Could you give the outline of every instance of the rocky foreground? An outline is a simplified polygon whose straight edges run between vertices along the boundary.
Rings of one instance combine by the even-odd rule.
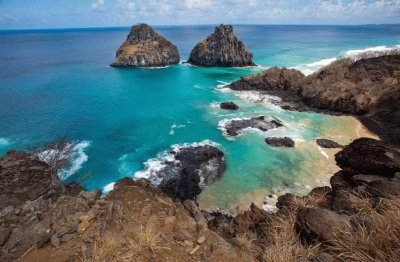
[[[278,197],[278,213],[268,213],[254,205],[247,211],[234,217],[219,213],[209,213],[201,211],[194,200],[174,201],[160,189],[144,179],[134,181],[128,177],[117,182],[112,192],[102,199],[99,191],[88,192],[76,184],[63,185],[49,166],[37,157],[22,152],[10,151],[0,161],[0,255],[1,261],[12,261],[19,258],[23,261],[398,261],[400,257],[400,223],[398,219],[400,212],[400,151],[391,145],[377,140],[362,138],[353,142],[336,155],[336,161],[342,170],[331,177],[331,187],[316,188],[304,198],[289,194]]]
[[[146,24],[139,24],[132,27],[130,32],[125,41],[116,52],[116,60],[110,65],[114,67],[160,67],[178,64],[180,60],[180,58],[177,47],[165,38],[155,32],[153,28]]]
[[[390,54],[383,54],[377,57],[363,58],[356,60],[352,58],[347,58],[336,61],[313,74],[308,76],[303,75],[300,71],[293,69],[279,68],[275,67],[267,70],[263,73],[244,77],[228,86],[233,90],[241,91],[250,90],[262,92],[282,98],[282,107],[286,109],[305,111],[313,111],[333,113],[352,114],[358,115],[361,121],[369,128],[384,138],[396,143],[400,143],[400,117],[399,113],[400,87],[396,74],[400,69],[400,55],[397,51]]]
[[[216,27],[214,33],[196,45],[191,52],[188,62],[193,65],[204,67],[234,67],[253,66],[254,64],[252,53],[248,52],[243,43],[234,35],[232,25],[222,25]]]

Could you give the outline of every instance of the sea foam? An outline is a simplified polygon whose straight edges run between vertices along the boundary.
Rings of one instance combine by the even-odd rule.
[[[152,158],[147,160],[144,164],[144,169],[140,171],[135,172],[134,177],[138,179],[145,178],[151,181],[153,185],[158,185],[163,181],[163,177],[158,174],[166,167],[167,167],[167,163],[174,163],[178,165],[180,161],[175,159],[175,155],[183,148],[192,147],[196,147],[209,145],[210,146],[218,146],[218,144],[209,140],[205,140],[201,142],[177,144],[172,145],[170,150],[166,150],[158,154],[156,158]]]
[[[70,163],[66,167],[61,169],[58,174],[62,180],[66,179],[81,169],[84,163],[87,162],[88,158],[87,153],[86,155],[85,150],[92,144],[88,141],[84,141],[77,143],[69,143],[62,149],[62,153],[54,149],[48,149],[37,154],[39,158],[43,161],[48,163],[56,154],[59,155],[60,158],[69,159]],[[70,150],[73,152],[69,155]]]

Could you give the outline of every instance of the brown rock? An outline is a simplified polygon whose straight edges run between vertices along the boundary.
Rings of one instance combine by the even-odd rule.
[[[117,51],[115,61],[110,65],[114,67],[155,67],[179,64],[180,59],[177,47],[165,38],[155,32],[153,28],[146,24],[139,24],[132,27],[130,32],[126,40]]]
[[[298,211],[296,222],[296,228],[302,237],[309,241],[317,241],[315,240],[325,241],[334,240],[336,235],[343,232],[348,233],[352,232],[350,221],[348,216],[342,215],[330,210],[322,208],[303,208]]]
[[[211,67],[233,67],[254,66],[253,55],[247,51],[243,43],[237,39],[233,32],[233,27],[230,25],[222,25],[216,27],[214,33],[207,38],[196,45],[191,52],[188,62],[196,66]]]

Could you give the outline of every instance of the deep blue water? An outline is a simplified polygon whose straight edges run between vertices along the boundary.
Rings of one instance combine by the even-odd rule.
[[[263,68],[275,65],[300,68],[305,72],[314,71],[326,63],[325,59],[345,56],[347,51],[382,46],[392,47],[400,44],[400,27],[373,26],[253,26],[238,25],[234,27],[235,33],[254,54],[258,68],[197,68],[181,65],[160,69],[119,69],[107,67],[113,60],[116,49],[125,39],[130,28],[17,31],[0,31],[0,155],[8,148],[24,149],[64,136],[78,145],[73,165],[63,174],[66,181],[81,180],[88,189],[100,188],[124,176],[132,176],[137,171],[142,169],[145,161],[156,156],[174,144],[198,142],[205,140],[217,142],[226,154],[229,168],[222,180],[208,190],[203,200],[212,206],[229,207],[259,190],[270,192],[273,188],[294,187],[302,176],[312,180],[316,171],[300,172],[310,159],[315,159],[318,149],[310,144],[291,150],[269,148],[263,142],[263,137],[270,135],[291,135],[301,141],[309,141],[321,136],[335,137],[337,130],[355,122],[346,118],[338,118],[317,114],[282,111],[268,103],[256,104],[234,93],[216,90],[217,85],[233,81],[243,75],[258,72]],[[289,124],[285,129],[264,134],[246,134],[233,141],[227,140],[218,129],[218,122],[226,118],[250,116],[264,114],[277,116]],[[182,60],[186,60],[193,46],[213,31],[213,26],[161,26],[154,28],[178,46]],[[233,100],[244,109],[236,113],[224,112],[210,105],[210,103]],[[348,133],[348,137],[336,139],[352,139],[356,135]],[[174,124],[180,128],[171,128]]]

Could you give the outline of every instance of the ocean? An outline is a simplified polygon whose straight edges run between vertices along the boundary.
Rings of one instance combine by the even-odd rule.
[[[400,45],[400,27],[379,25],[353,26],[342,26],[236,25],[233,30],[254,55],[257,68],[197,68],[182,64],[166,68],[150,69],[118,69],[107,66],[113,61],[116,50],[125,39],[130,28],[0,31],[0,155],[4,155],[7,149],[29,149],[64,136],[75,146],[71,164],[59,173],[64,182],[79,181],[88,189],[112,189],[112,183],[123,177],[146,173],[146,168],[156,168],[164,154],[173,146],[212,141],[225,153],[228,167],[221,180],[205,189],[199,197],[200,206],[208,210],[223,209],[232,211],[245,209],[252,202],[270,208],[277,195],[286,192],[304,194],[314,186],[327,184],[329,178],[337,169],[334,160],[335,150],[323,150],[314,144],[316,138],[325,137],[346,144],[360,136],[373,136],[354,117],[338,117],[321,114],[292,112],[280,109],[276,104],[275,98],[261,96],[252,92],[233,92],[221,87],[246,75],[259,72],[271,66],[282,66],[296,68],[308,75],[338,58],[354,55],[364,50],[383,50]],[[182,61],[186,60],[195,44],[213,32],[214,26],[156,26],[156,30],[178,46]],[[223,124],[225,119],[251,117],[260,115],[275,116],[284,122],[284,127],[262,133],[250,130],[233,140],[223,135]],[[296,148],[273,148],[266,145],[263,139],[268,136],[290,136],[296,140]],[[233,101],[242,108],[236,112],[223,111],[216,106],[218,102]]]

